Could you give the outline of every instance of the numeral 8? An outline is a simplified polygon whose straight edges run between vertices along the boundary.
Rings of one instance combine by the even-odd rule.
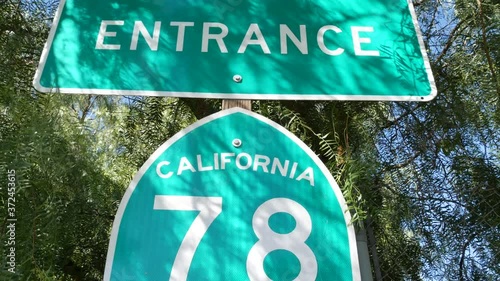
[[[286,250],[294,254],[298,259],[300,263],[301,269],[298,275],[294,280],[307,281],[315,281],[318,269],[316,257],[311,249],[305,243],[312,230],[312,221],[309,214],[305,208],[295,201],[285,198],[275,198],[265,202],[256,209],[252,221],[252,226],[258,240],[251,249],[247,257],[247,271],[250,281],[266,281],[271,280],[264,271],[264,258],[271,252],[277,250]],[[287,213],[295,219],[297,227],[289,233],[285,234],[277,233],[270,228],[269,223],[269,218],[275,214],[281,212]]]

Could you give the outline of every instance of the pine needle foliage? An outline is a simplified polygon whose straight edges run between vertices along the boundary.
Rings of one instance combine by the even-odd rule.
[[[280,124],[305,142],[326,165],[340,186],[357,230],[364,229],[367,234],[374,280],[496,280],[500,273],[500,149],[500,77],[500,3],[494,0],[454,1],[427,0],[414,3],[438,89],[437,99],[427,103],[392,102],[256,101],[252,105],[254,111]],[[6,171],[16,169],[17,263],[17,275],[10,275],[3,266],[0,279],[15,280],[101,280],[112,221],[121,198],[133,175],[160,144],[195,121],[221,109],[219,100],[125,96],[87,96],[38,93],[32,89],[31,82],[58,1],[34,0],[9,0],[0,2],[0,187],[6,187]],[[6,194],[0,189],[0,213],[6,214]],[[5,258],[4,246],[0,253]],[[0,239],[6,240],[3,231]]]

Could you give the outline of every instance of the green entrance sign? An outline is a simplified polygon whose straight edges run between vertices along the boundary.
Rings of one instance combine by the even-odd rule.
[[[167,96],[216,98],[324,100],[381,100],[426,101],[435,97],[436,89],[411,1],[403,0],[361,0],[357,1],[335,0],[199,0],[185,1],[163,0],[121,0],[111,1],[89,0],[62,0],[33,84],[36,89],[43,92]]]
[[[257,114],[238,108],[232,108],[202,119],[174,136],[159,148],[141,168],[126,191],[115,217],[109,246],[104,279],[117,281],[130,280],[211,281],[236,280],[240,281],[285,280],[313,281],[318,280],[360,280],[360,275],[354,230],[342,193],[327,169],[310,149],[296,137],[277,124]]]

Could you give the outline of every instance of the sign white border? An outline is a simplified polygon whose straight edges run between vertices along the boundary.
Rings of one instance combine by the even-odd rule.
[[[46,43],[43,50],[35,75],[33,83],[35,89],[40,92],[47,93],[82,94],[109,95],[125,95],[148,96],[174,97],[195,98],[230,99],[269,100],[327,100],[350,101],[429,101],[435,98],[437,94],[437,89],[431,68],[414,8],[411,0],[407,0],[408,6],[416,32],[420,48],[431,90],[428,96],[410,96],[388,95],[328,94],[321,95],[315,94],[284,94],[240,93],[220,93],[198,92],[157,91],[133,90],[117,90],[89,88],[48,88],[41,85],[40,80],[47,60],[66,0],[61,0],[58,8]],[[228,79],[228,83],[234,83],[234,82]]]
[[[277,123],[258,114],[241,108],[237,107],[218,112],[196,122],[184,129],[180,131],[168,140],[154,152],[135,175],[124,195],[117,211],[113,224],[106,262],[104,277],[103,281],[109,281],[111,277],[111,273],[118,235],[118,233],[123,215],[129,200],[133,193],[138,183],[145,173],[162,153],[179,140],[192,131],[214,120],[239,112],[255,118],[271,126],[283,134],[298,145],[310,157],[325,176],[335,195],[343,211],[345,221],[347,229],[350,253],[353,280],[361,280],[357,246],[354,228],[351,222],[351,216],[344,198],[342,192],[331,174],[324,164],[314,152],[297,137]]]

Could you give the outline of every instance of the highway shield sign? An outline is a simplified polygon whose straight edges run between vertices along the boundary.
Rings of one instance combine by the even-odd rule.
[[[342,193],[327,169],[306,145],[279,125],[257,114],[238,108],[232,108],[202,119],[174,136],[159,148],[141,168],[126,191],[115,217],[107,258],[104,280],[168,280],[175,281],[186,280],[201,281],[248,280],[252,281],[273,280],[300,280],[304,281],[325,280],[360,280],[360,275],[354,229]]]

